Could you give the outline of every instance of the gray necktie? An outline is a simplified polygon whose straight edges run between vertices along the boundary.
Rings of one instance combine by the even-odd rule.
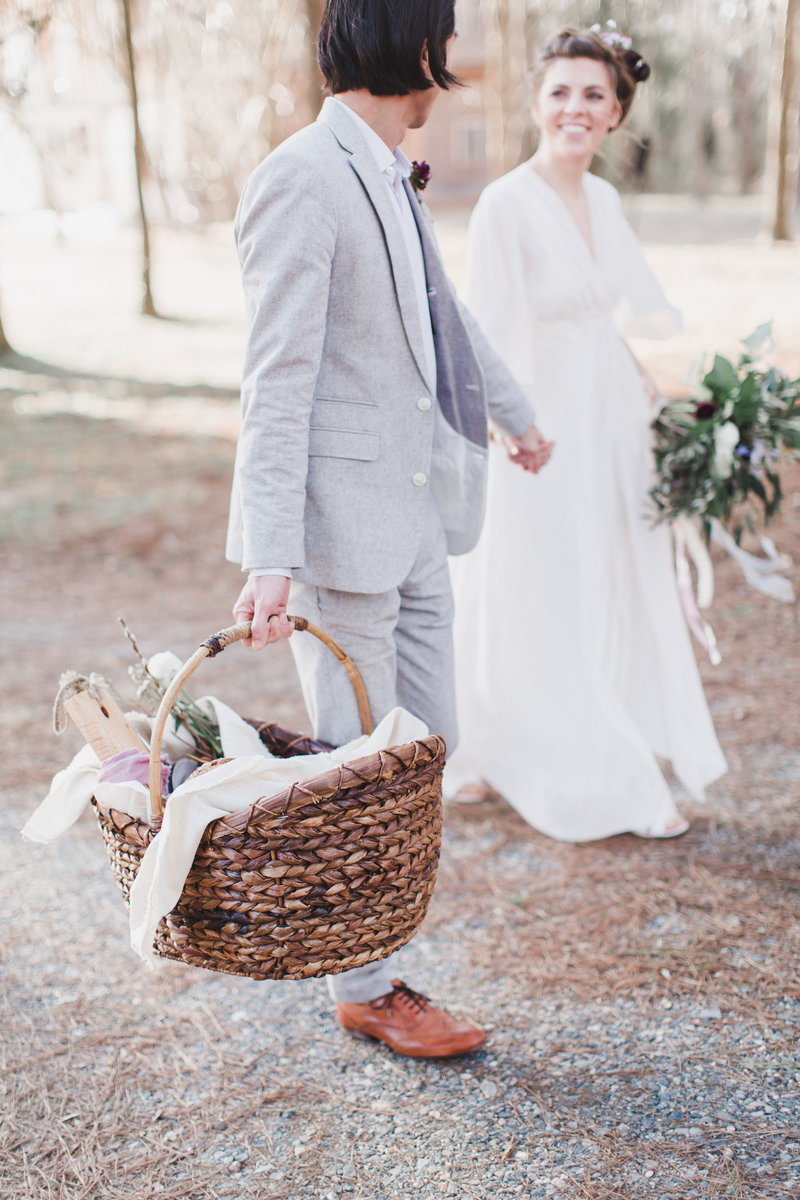
[[[404,185],[418,229],[422,247],[437,366],[437,399],[442,414],[450,426],[463,437],[478,446],[488,446],[488,428],[484,378],[468,332],[461,317],[457,303],[443,268],[436,243],[428,228],[418,200],[407,178]]]

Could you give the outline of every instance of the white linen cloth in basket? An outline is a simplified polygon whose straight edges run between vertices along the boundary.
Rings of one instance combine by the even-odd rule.
[[[383,749],[426,737],[429,733],[424,723],[402,708],[394,708],[373,731],[327,753],[277,758],[264,747],[256,731],[232,710],[211,696],[203,700],[213,706],[219,723],[223,752],[231,760],[203,773],[192,776],[170,794],[160,832],[146,850],[130,893],[130,938],[132,947],[143,960],[154,966],[153,942],[158,923],[177,903],[203,833],[211,821],[283,791],[287,787]],[[101,763],[90,746],[84,746],[69,766],[55,776],[49,793],[24,826],[21,834],[30,841],[51,842],[77,820],[93,795],[101,807],[125,812],[142,820],[149,820],[149,791],[142,783],[97,783]],[[186,753],[186,742],[174,735],[165,736],[162,748],[169,759]],[[126,714],[130,721],[142,728],[141,714]]]

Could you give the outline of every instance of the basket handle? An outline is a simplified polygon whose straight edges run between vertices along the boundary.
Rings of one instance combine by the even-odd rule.
[[[182,687],[205,658],[214,657],[232,643],[248,638],[252,629],[249,622],[243,622],[218,632],[204,642],[183,665],[173,678],[161,702],[153,724],[150,746],[149,785],[151,805],[151,817],[160,820],[163,811],[161,765],[161,749],[164,730],[173,704]],[[346,669],[356,695],[362,734],[372,733],[372,722],[366,690],[358,670],[350,657],[330,636],[303,617],[288,616],[296,631],[306,631],[312,634],[327,646]]]

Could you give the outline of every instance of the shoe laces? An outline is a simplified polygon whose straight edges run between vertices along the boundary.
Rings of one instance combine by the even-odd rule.
[[[393,980],[393,989],[386,999],[386,1008],[389,1013],[395,1000],[404,1005],[411,1008],[414,1013],[422,1013],[430,1004],[428,997],[414,990],[400,980]]]

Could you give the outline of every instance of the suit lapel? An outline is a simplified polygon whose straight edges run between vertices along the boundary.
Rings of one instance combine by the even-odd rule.
[[[439,408],[447,423],[461,436],[478,447],[487,446],[487,421],[484,378],[471,338],[460,312],[451,286],[446,277],[432,230],[428,224],[428,218],[413,191],[410,182],[406,179],[405,188],[415,219],[421,242],[426,271],[429,303],[434,334],[437,370],[436,390]]]
[[[349,156],[350,165],[358,177],[381,224],[391,265],[397,299],[408,343],[423,379],[427,379],[424,349],[415,289],[406,247],[395,206],[386,183],[377,167],[374,157],[362,139],[357,128],[337,102],[327,99],[317,120],[329,126],[343,149]],[[428,381],[430,386],[434,387],[434,381]]]

